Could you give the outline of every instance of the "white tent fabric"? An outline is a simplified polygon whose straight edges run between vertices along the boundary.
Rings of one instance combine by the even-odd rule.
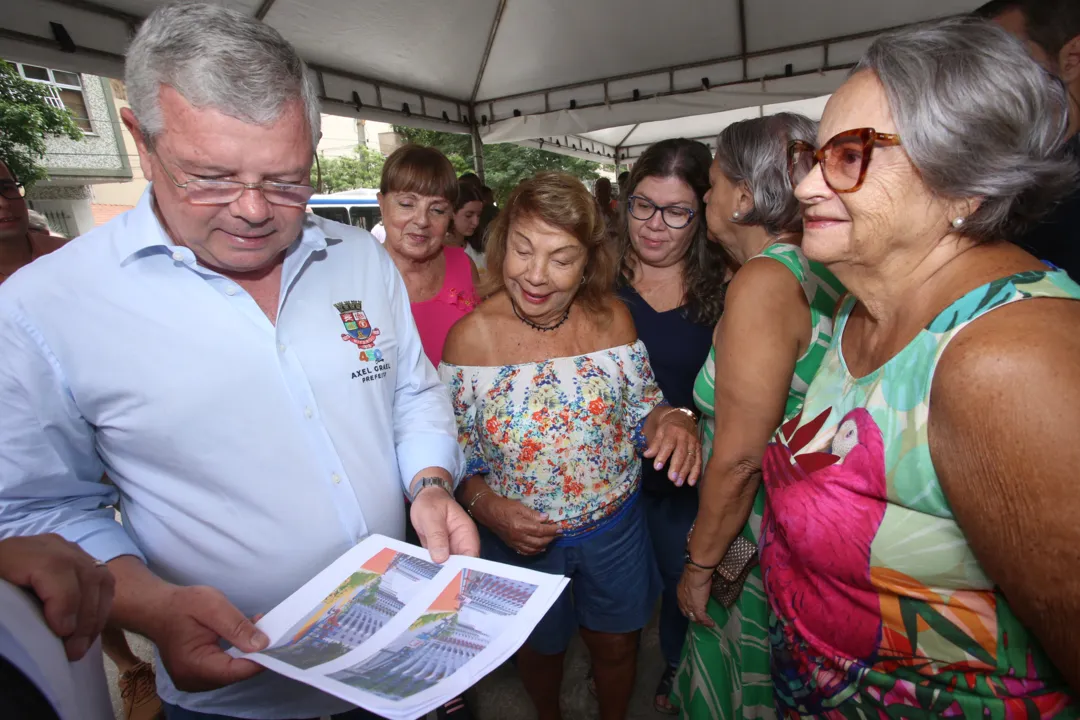
[[[464,133],[476,130],[484,142],[520,142],[606,162],[633,159],[642,147],[665,136],[709,137],[734,119],[774,111],[775,106],[811,100],[811,110],[841,83],[848,69],[877,33],[896,26],[971,11],[981,0],[442,0],[216,0],[261,19],[279,30],[310,64],[321,88],[325,112]],[[120,78],[124,51],[134,27],[163,0],[0,0],[0,58]]]

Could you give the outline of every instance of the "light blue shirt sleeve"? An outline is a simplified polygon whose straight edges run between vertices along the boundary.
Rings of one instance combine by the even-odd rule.
[[[407,496],[415,476],[426,467],[439,467],[448,471],[456,488],[463,477],[464,457],[457,441],[456,424],[448,390],[441,382],[436,371],[425,354],[413,317],[405,284],[389,256],[384,253],[392,313],[397,327],[402,328],[398,359],[399,364],[395,394],[394,415],[396,456]]]
[[[119,497],[115,489],[103,481],[103,465],[96,452],[94,428],[83,417],[55,356],[51,353],[42,336],[17,307],[0,300],[0,537],[55,533],[83,547],[89,553],[103,562],[122,555],[142,556],[122,526],[115,519],[113,506]]]

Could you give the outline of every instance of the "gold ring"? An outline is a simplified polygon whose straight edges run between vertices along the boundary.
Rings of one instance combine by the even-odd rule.
[[[107,568],[108,566],[106,562],[100,561],[95,561],[94,566],[100,568]]]

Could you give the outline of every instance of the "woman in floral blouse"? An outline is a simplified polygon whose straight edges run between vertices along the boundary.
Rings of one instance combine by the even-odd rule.
[[[665,405],[628,311],[613,293],[615,266],[602,217],[584,186],[570,175],[546,172],[518,186],[487,236],[489,270],[484,295],[490,298],[454,326],[447,340],[440,372],[453,397],[468,474],[458,497],[480,525],[483,557],[571,577],[570,588],[545,617],[518,656],[518,667],[541,720],[561,718],[558,702],[564,650],[577,629],[590,649],[602,718],[625,718],[634,679],[639,632],[651,615],[660,587],[639,497],[641,454],[677,482],[695,482],[701,464],[692,413]]]

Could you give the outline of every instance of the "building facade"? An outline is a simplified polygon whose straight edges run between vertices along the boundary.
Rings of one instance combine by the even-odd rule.
[[[392,126],[385,123],[325,114],[322,117],[322,134],[317,152],[322,156],[330,158],[351,155],[358,146],[365,146],[384,155],[388,155],[398,146],[393,139],[398,137],[392,132]]]
[[[85,135],[79,140],[58,136],[46,138],[47,151],[43,162],[49,174],[48,179],[38,183],[26,193],[29,206],[47,216],[53,230],[70,238],[87,232],[96,225],[92,207],[94,200],[94,188],[103,183],[131,182],[133,176],[120,122],[109,81],[100,77],[24,63],[12,63],[23,78],[47,87],[49,105],[69,110]]]
[[[77,141],[58,136],[47,138],[44,164],[49,174],[48,179],[38,183],[26,194],[30,207],[46,215],[53,230],[71,239],[135,207],[148,184],[142,171],[134,138],[120,119],[120,110],[129,107],[125,85],[120,81],[25,63],[11,62],[22,77],[46,86],[50,105],[70,110],[84,137]],[[359,145],[387,155],[402,142],[389,124],[324,114],[318,152],[327,158],[352,154]]]

